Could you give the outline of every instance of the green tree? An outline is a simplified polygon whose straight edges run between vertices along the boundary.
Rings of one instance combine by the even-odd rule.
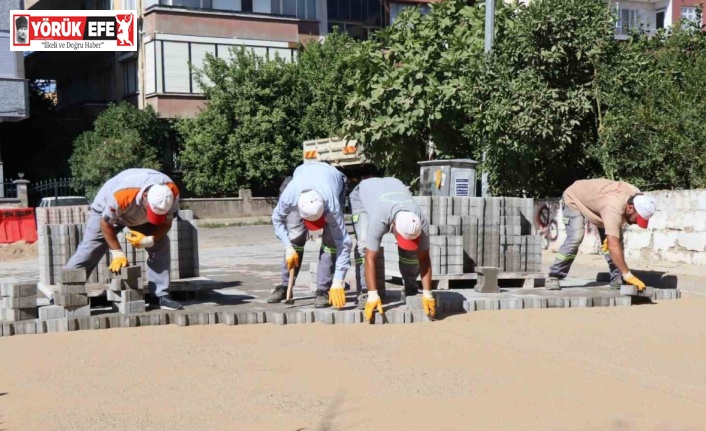
[[[538,0],[518,9],[514,26],[509,26],[507,36],[498,40],[483,75],[477,80],[478,87],[471,93],[480,104],[468,103],[480,121],[467,124],[466,131],[469,140],[480,143],[487,154],[485,168],[489,172],[492,189],[495,194],[509,195],[557,196],[575,180],[600,174],[600,167],[596,160],[589,157],[588,151],[598,141],[599,91],[597,77],[603,69],[610,67],[610,60],[617,50],[614,34],[614,18],[602,0]]]
[[[112,104],[95,120],[92,130],[83,133],[74,141],[74,150],[70,159],[71,172],[78,185],[86,187],[88,197],[92,199],[102,184],[110,178],[125,169],[138,167],[145,168],[160,169],[160,154],[165,147],[168,134],[168,127],[150,106],[141,111],[125,101],[116,105]]]
[[[264,59],[244,48],[232,50],[229,60],[207,56],[203,70],[196,70],[197,80],[208,101],[206,108],[195,118],[181,120],[177,127],[183,144],[180,159],[186,186],[198,196],[212,195],[219,196],[231,195],[241,188],[250,188],[256,192],[270,192],[278,189],[284,176],[302,162],[302,142],[307,139],[327,137],[337,133],[342,123],[350,71],[346,55],[354,41],[346,36],[332,35],[322,43],[313,41],[299,48],[296,62],[289,62],[279,57]]]
[[[624,180],[644,189],[665,188],[706,188],[706,123],[703,116],[706,111],[706,35],[700,31],[699,24],[685,22],[652,38],[638,33],[622,46],[614,68],[603,76],[601,84],[605,90],[605,115],[602,119],[600,145],[593,147],[589,153],[599,161],[606,175],[611,178]]]
[[[430,3],[430,13],[423,15],[417,7],[402,11],[394,25],[377,33],[373,39],[362,43],[353,53],[353,63],[357,65],[354,92],[348,104],[349,112],[346,128],[347,135],[361,143],[365,153],[379,167],[396,176],[408,181],[418,174],[418,161],[427,159],[429,143],[433,142],[438,157],[465,157],[480,153],[463,131],[466,124],[477,120],[478,111],[467,109],[473,102],[473,88],[483,66],[484,30],[484,9],[478,5],[471,6],[462,0],[446,0],[439,3]],[[514,9],[498,1],[496,21],[496,38],[503,39]]]

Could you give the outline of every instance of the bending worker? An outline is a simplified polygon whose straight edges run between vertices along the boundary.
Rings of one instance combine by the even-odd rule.
[[[355,252],[356,266],[356,276],[359,288],[358,308],[365,308],[365,318],[370,321],[375,310],[382,314],[382,303],[376,283],[376,260],[383,236],[388,233],[393,233],[397,239],[399,256],[399,268],[403,280],[405,296],[409,296],[418,294],[417,277],[421,272],[423,292],[422,301],[425,313],[431,317],[435,317],[435,301],[431,292],[432,278],[430,254],[429,223],[419,206],[406,186],[398,178],[366,178],[349,194],[357,243]]]
[[[150,293],[161,309],[176,310],[184,308],[180,303],[172,299],[167,292],[170,282],[170,241],[167,234],[171,227],[173,218],[179,207],[179,190],[169,177],[153,169],[127,169],[106,182],[101,188],[94,199],[82,240],[75,253],[66,265],[66,269],[86,268],[90,273],[109,250],[111,256],[110,271],[116,273],[130,264],[117,238],[117,232],[129,227],[126,238],[134,248],[143,248],[148,252],[147,269],[148,285]]]
[[[564,191],[562,203],[563,219],[566,226],[567,238],[561,246],[558,254],[549,271],[549,276],[546,281],[546,287],[551,290],[561,290],[559,281],[567,276],[584,237],[585,221],[589,220],[598,227],[600,237],[603,244],[603,255],[609,266],[611,278],[610,286],[619,289],[623,281],[636,287],[640,290],[644,290],[645,284],[631,273],[625,261],[622,243],[622,226],[626,223],[631,225],[636,224],[643,228],[647,228],[649,220],[657,210],[654,198],[641,194],[639,189],[627,183],[604,179],[578,180]]]
[[[308,236],[308,232],[323,229],[322,244],[319,254],[316,297],[314,303],[315,308],[322,308],[331,305],[340,309],[346,304],[344,280],[350,264],[351,239],[347,232],[343,213],[347,180],[346,176],[335,168],[325,163],[317,162],[308,162],[296,168],[291,179],[282,192],[272,215],[272,220],[276,236],[282,243],[285,249],[286,272],[283,267],[283,285],[277,286],[266,302],[275,303],[285,300],[289,275],[288,271],[294,269],[296,278],[300,269],[304,247]]]

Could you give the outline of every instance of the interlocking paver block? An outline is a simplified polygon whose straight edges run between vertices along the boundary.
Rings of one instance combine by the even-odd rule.
[[[66,317],[66,312],[65,308],[57,305],[50,305],[48,306],[43,306],[38,309],[39,319],[46,320],[53,319],[57,319]]]
[[[59,293],[64,294],[86,294],[86,285],[77,283],[75,284],[61,284],[59,287]]]
[[[121,268],[120,272],[116,274],[112,272],[108,273],[111,279],[131,280],[135,280],[142,276],[142,268],[139,266],[129,266]]]
[[[5,297],[11,297],[16,298],[20,297],[37,296],[37,284],[19,284],[3,283],[0,287],[0,296]]]
[[[79,294],[63,294],[59,292],[53,292],[54,304],[59,305],[65,307],[73,307],[86,305],[89,303],[89,299],[87,295]]]
[[[24,309],[33,308],[37,306],[37,296],[27,296],[25,297],[4,297],[0,303],[4,308],[15,309]]]
[[[124,314],[128,314],[145,313],[145,305],[146,305],[144,300],[140,300],[138,301],[133,301],[116,303],[119,313]]]
[[[62,284],[83,283],[84,285],[87,281],[87,271],[84,269],[62,269],[61,276],[60,280]]]

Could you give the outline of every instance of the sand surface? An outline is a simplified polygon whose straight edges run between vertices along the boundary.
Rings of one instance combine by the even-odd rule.
[[[372,326],[276,325],[185,327],[167,326],[0,338],[0,430],[487,430],[706,430],[706,298],[689,298],[627,308],[528,310],[476,312],[425,324]]]
[[[36,243],[29,244],[23,241],[22,241],[10,244],[0,244],[0,262],[4,261],[19,260],[36,259],[38,255],[38,248]]]

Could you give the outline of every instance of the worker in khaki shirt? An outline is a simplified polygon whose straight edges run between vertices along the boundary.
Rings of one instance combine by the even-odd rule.
[[[627,183],[605,179],[578,180],[564,192],[562,201],[563,219],[566,229],[567,238],[561,246],[554,263],[550,268],[546,286],[550,290],[561,290],[559,280],[567,276],[584,237],[585,221],[588,220],[597,226],[603,246],[602,251],[610,269],[611,278],[610,285],[614,288],[620,288],[623,280],[641,290],[645,289],[645,284],[631,273],[625,261],[622,246],[622,226],[626,223],[631,225],[635,224],[647,229],[649,220],[656,212],[656,205],[653,198],[642,194],[639,189]]]

